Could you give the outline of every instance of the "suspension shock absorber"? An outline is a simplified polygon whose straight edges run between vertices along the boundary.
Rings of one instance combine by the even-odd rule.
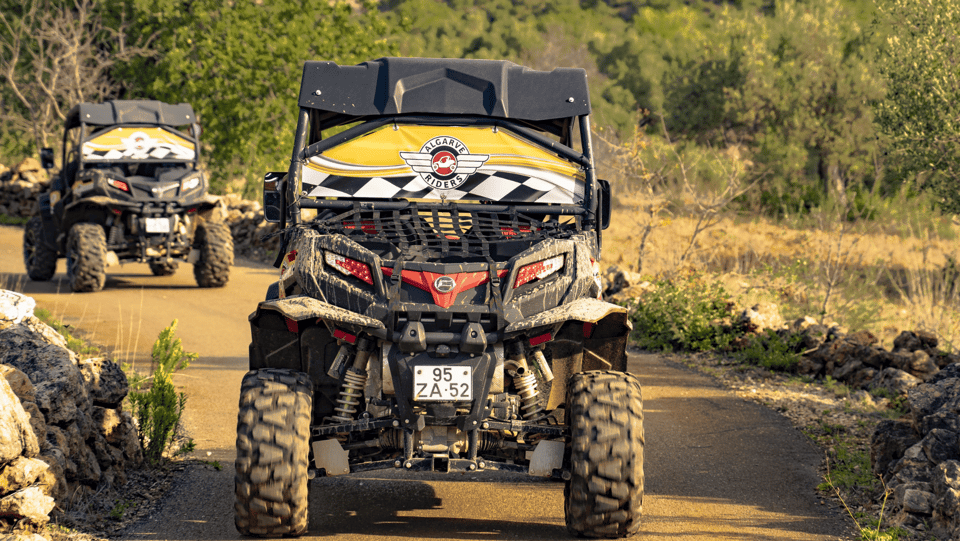
[[[353,368],[349,368],[344,375],[343,382],[339,396],[336,401],[340,405],[333,410],[338,413],[330,417],[333,420],[343,423],[353,421],[362,397],[367,378],[366,371]]]
[[[374,346],[373,342],[362,337],[357,340],[357,353],[351,366],[344,372],[342,386],[338,397],[336,401],[339,406],[334,408],[335,414],[328,418],[336,422],[345,423],[353,421],[362,399],[367,379],[366,365]]]
[[[521,400],[521,414],[524,419],[532,421],[541,418],[544,411],[540,401],[536,376],[528,366],[521,342],[517,341],[510,345],[510,362],[511,368],[507,371],[513,378],[514,385]]]

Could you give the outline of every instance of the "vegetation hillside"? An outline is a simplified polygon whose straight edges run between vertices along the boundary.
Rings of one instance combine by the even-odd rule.
[[[780,294],[780,300],[821,318],[837,318],[881,330],[920,294],[945,311],[954,292],[953,215],[960,207],[957,189],[960,122],[960,0],[390,0],[360,3],[311,0],[0,0],[0,163],[14,163],[46,146],[58,147],[63,116],[75,102],[138,97],[191,103],[201,116],[206,165],[216,190],[257,197],[260,176],[289,162],[300,73],[305,59],[327,59],[348,65],[387,55],[508,59],[533,68],[583,67],[590,76],[599,168],[614,183],[619,228],[608,233],[605,260],[653,277],[695,270],[722,275],[781,277],[793,274],[809,284],[803,297]],[[943,315],[915,320],[956,344]],[[883,255],[914,246],[911,263]]]

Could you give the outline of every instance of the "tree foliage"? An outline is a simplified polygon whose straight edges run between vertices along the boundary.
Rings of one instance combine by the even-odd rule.
[[[71,106],[83,101],[100,101],[116,97],[120,90],[110,73],[118,63],[139,56],[150,56],[148,35],[137,41],[129,38],[129,23],[123,17],[105,21],[102,15],[103,0],[0,0],[0,103],[0,141],[9,155],[32,153],[45,146],[51,146],[62,131],[62,124]]]
[[[734,144],[749,149],[753,159],[768,178],[778,179],[783,186],[800,187],[819,181],[823,193],[844,197],[848,187],[858,186],[875,174],[873,166],[878,150],[871,105],[882,97],[882,87],[869,57],[864,52],[863,29],[846,10],[841,0],[814,0],[802,3],[791,0],[778,0],[772,16],[725,9],[713,33],[702,42],[704,56],[690,63],[671,90],[667,106],[670,123],[676,130],[712,144]]]
[[[828,195],[843,201],[858,193],[903,194],[902,183],[913,184],[937,193],[944,209],[960,212],[960,198],[951,187],[958,177],[959,65],[960,0],[621,0],[390,0],[362,5],[325,0],[0,0],[0,156],[21,155],[50,144],[70,106],[83,99],[142,98],[191,103],[200,115],[205,160],[216,191],[236,190],[252,196],[263,172],[286,169],[297,115],[297,93],[304,60],[314,59],[353,64],[386,55],[506,59],[537,69],[581,67],[587,70],[594,110],[593,123],[609,141],[631,141],[641,125],[650,138],[667,132],[685,160],[733,152],[760,184],[747,199],[765,211],[802,210],[820,205]]]
[[[350,65],[393,53],[393,49],[386,41],[387,27],[371,5],[361,14],[343,2],[332,3],[326,0],[275,0],[223,2],[219,0],[128,0],[127,11],[144,36],[157,32],[157,58],[132,62],[120,74],[127,85],[142,97],[193,104],[204,129],[203,140],[213,185],[223,190],[228,179],[242,177],[248,181],[246,195],[251,195],[254,182],[266,171],[287,169],[297,118],[298,88],[305,59],[329,60]]]
[[[908,181],[919,180],[921,186],[932,189],[940,198],[942,208],[954,213],[960,212],[960,196],[956,187],[960,178],[960,0],[887,0],[881,3],[881,28],[896,28],[897,32],[890,32],[883,49],[881,71],[889,90],[888,98],[877,105],[878,125],[891,140],[891,151],[901,179]]]

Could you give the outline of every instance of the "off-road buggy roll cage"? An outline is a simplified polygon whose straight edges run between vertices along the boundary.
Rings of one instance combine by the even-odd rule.
[[[70,129],[81,128],[79,147],[90,140],[100,136],[104,128],[119,127],[135,129],[140,128],[162,128],[188,141],[192,146],[189,157],[165,154],[146,157],[138,157],[137,161],[143,163],[166,163],[173,162],[196,166],[200,159],[200,147],[199,142],[200,128],[195,114],[191,106],[185,103],[173,104],[150,100],[115,100],[102,103],[81,103],[71,108],[66,117],[62,145],[62,158],[65,169],[71,160],[68,151]],[[130,161],[130,158],[119,154],[113,155],[106,153],[97,157],[96,162],[106,164]],[[185,133],[178,128],[189,125],[190,133]],[[84,160],[83,151],[77,158],[81,167]],[[52,161],[53,157],[48,154],[45,159]]]
[[[240,533],[269,536],[302,534],[306,528],[308,467],[313,464],[317,475],[339,475],[386,468],[450,472],[510,471],[567,481],[565,511],[569,530],[576,535],[619,537],[638,531],[643,490],[642,407],[638,380],[626,372],[625,346],[630,325],[625,308],[600,300],[599,259],[601,233],[610,220],[610,186],[596,176],[591,144],[589,93],[584,69],[535,71],[504,61],[401,58],[384,58],[354,66],[308,61],[304,65],[294,146],[287,172],[268,173],[264,179],[264,219],[280,224],[279,277],[251,317],[250,371],[242,380],[237,438],[236,525]]]
[[[586,180],[581,200],[569,205],[510,205],[458,203],[457,207],[463,212],[474,212],[566,216],[576,217],[581,229],[596,231],[598,240],[609,219],[609,183],[596,178],[591,142],[589,93],[584,69],[562,68],[547,72],[535,71],[505,61],[477,60],[385,58],[355,66],[340,66],[331,62],[305,62],[299,100],[300,111],[290,166],[285,176],[277,175],[265,184],[265,217],[285,229],[288,221],[300,223],[300,209],[327,209],[343,212],[358,206],[354,201],[330,199],[304,199],[299,184],[286,179],[300,179],[306,159],[385,126],[405,124],[501,127],[522,136],[582,168]],[[364,201],[362,209],[368,211],[392,211],[410,206],[405,202],[389,201]],[[323,132],[347,125],[354,126],[324,138]],[[442,208],[446,206],[420,202],[419,209]],[[574,124],[578,127],[580,150],[575,149]]]

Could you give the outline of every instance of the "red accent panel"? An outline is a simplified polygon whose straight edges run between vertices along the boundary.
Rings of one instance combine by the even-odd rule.
[[[531,346],[535,346],[551,340],[553,335],[549,332],[542,335],[536,337],[530,338],[529,342]]]
[[[589,322],[584,322],[583,325],[583,337],[586,338],[590,338],[592,334],[594,328],[594,324]]]
[[[448,275],[423,271],[402,270],[402,281],[424,291],[429,292],[432,296],[434,303],[443,308],[449,308],[455,300],[458,294],[481,285],[489,281],[489,273],[485,271],[466,273],[459,273]],[[448,276],[454,279],[456,286],[450,292],[442,293],[436,290],[433,285],[437,278],[443,276]],[[392,276],[393,269],[389,267],[381,267],[382,273],[388,277]],[[504,269],[497,271],[497,277],[504,277],[509,271]]]
[[[285,321],[289,332],[296,333],[298,332],[298,322],[289,318],[285,318]]]
[[[356,336],[346,332],[340,329],[335,329],[334,333],[334,337],[340,340],[343,340],[353,344],[356,342]]]

